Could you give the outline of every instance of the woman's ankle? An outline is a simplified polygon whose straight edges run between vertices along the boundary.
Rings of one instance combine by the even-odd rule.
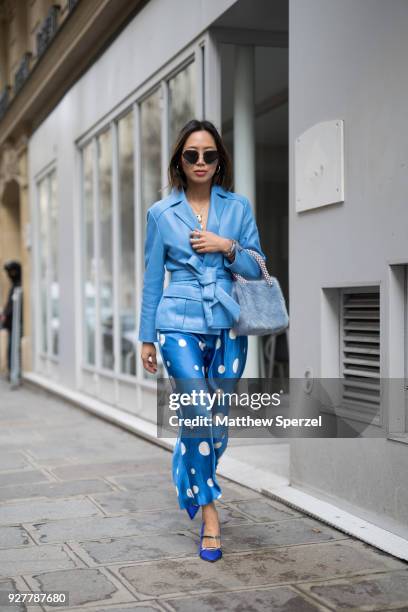
[[[204,522],[208,523],[219,524],[219,519],[217,509],[214,502],[210,502],[212,503],[202,506],[202,518]]]

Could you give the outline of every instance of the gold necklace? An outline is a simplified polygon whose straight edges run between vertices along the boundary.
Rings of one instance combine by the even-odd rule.
[[[203,228],[203,223],[202,225],[203,218],[202,211],[206,208],[205,204],[200,210],[200,213],[197,213],[192,205],[190,204],[196,216],[201,227],[202,230]]]

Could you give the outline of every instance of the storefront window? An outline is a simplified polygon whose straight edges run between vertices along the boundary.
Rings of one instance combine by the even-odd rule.
[[[56,356],[59,352],[59,329],[60,325],[59,308],[59,290],[58,267],[58,209],[56,187],[56,172],[50,173],[50,200],[49,204],[50,236],[50,259],[51,263],[50,270],[51,278],[50,297],[51,301],[50,314],[51,353]]]
[[[48,202],[48,181],[46,177],[39,185],[39,225],[40,241],[39,245],[40,253],[40,278],[41,294],[40,298],[41,306],[41,349],[43,353],[48,353],[48,344],[47,340],[48,336],[47,323],[48,282],[47,273],[48,264],[47,257],[48,246],[47,244],[48,230],[48,216],[47,212]]]
[[[113,305],[113,263],[112,240],[112,154],[111,131],[107,130],[100,135],[97,140],[98,158],[98,182],[99,204],[99,255],[98,259],[99,267],[100,289],[99,296],[100,300],[101,346],[102,368],[113,369],[114,365]]]
[[[84,352],[85,362],[91,365],[95,365],[95,338],[96,316],[96,280],[95,275],[96,261],[94,255],[94,229],[93,182],[94,175],[93,170],[92,142],[83,148],[83,209],[84,231],[84,291],[83,296],[84,318]]]
[[[195,63],[190,63],[169,80],[159,83],[154,91],[139,102],[138,110],[139,140],[135,143],[135,116],[132,109],[96,136],[82,148],[83,206],[82,214],[83,228],[83,340],[85,364],[120,374],[135,376],[138,362],[138,331],[139,325],[136,286],[136,256],[140,258],[144,271],[144,249],[146,230],[147,210],[154,203],[167,195],[166,180],[163,186],[163,161],[169,153],[163,151],[164,126],[173,140],[183,124],[195,115]],[[136,186],[140,196],[140,218],[135,219]],[[140,176],[134,176],[136,146],[138,147]],[[135,227],[141,225],[141,239],[136,243]],[[142,370],[142,377],[155,380],[156,376]],[[158,352],[159,375],[164,375],[164,369]],[[116,322],[118,322],[119,338],[115,339]],[[165,87],[169,88],[165,101],[162,96]],[[168,125],[163,124],[168,116]]]
[[[140,104],[141,143],[141,171],[142,217],[141,221],[142,229],[142,247],[140,250],[140,256],[144,264],[144,247],[146,232],[146,225],[147,209],[155,202],[163,197],[161,190],[161,149],[162,147],[161,136],[162,115],[161,110],[160,99],[161,92],[159,88]],[[155,379],[155,376],[143,369],[143,376],[147,379]],[[159,354],[158,356],[158,366],[159,364]]]
[[[142,224],[143,232],[143,245],[145,240],[146,218],[148,208],[156,201],[162,198],[161,185],[161,124],[160,89],[158,89],[140,104],[140,118],[141,132],[140,136],[141,160],[141,195],[143,220]]]
[[[58,206],[56,188],[56,173],[54,169],[44,177],[38,184],[39,202],[39,266],[40,288],[40,351],[46,355],[56,357],[59,352],[59,329],[60,325],[59,312],[59,290],[58,267]]]
[[[135,269],[134,198],[134,174],[133,113],[129,113],[118,122],[119,186],[119,264],[120,286],[119,292],[120,326],[120,334],[121,372],[125,374],[136,375],[137,328],[136,324]]]

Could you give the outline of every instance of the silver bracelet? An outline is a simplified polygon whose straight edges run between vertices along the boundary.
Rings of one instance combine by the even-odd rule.
[[[235,239],[231,239],[232,241],[231,247],[229,249],[225,254],[226,257],[230,257],[233,253],[234,254],[236,247],[236,241]]]

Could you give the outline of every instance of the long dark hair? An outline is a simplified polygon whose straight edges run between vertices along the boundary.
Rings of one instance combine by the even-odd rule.
[[[212,184],[216,184],[221,185],[226,191],[231,190],[233,183],[232,161],[229,154],[218,131],[213,123],[207,120],[202,120],[192,119],[185,124],[181,129],[175,143],[172,151],[168,169],[168,177],[170,187],[174,187],[180,190],[187,188],[187,180],[181,164],[181,154],[185,143],[190,134],[196,131],[206,130],[213,136],[219,156],[218,161],[219,171],[215,173],[212,179]]]

